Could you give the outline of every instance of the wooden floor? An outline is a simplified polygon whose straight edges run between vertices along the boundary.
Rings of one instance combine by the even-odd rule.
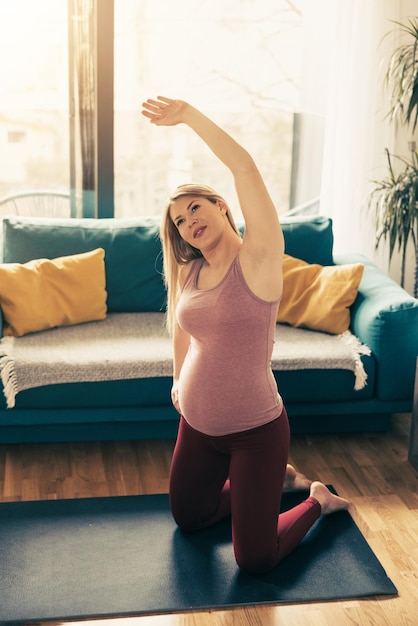
[[[351,514],[399,591],[398,597],[296,605],[281,605],[274,607],[248,607],[225,611],[209,611],[181,614],[92,621],[82,623],[97,626],[322,626],[384,625],[397,626],[418,625],[418,472],[407,462],[410,414],[394,415],[392,432],[382,434],[294,436],[291,447],[291,461],[308,476],[333,484],[339,493],[352,501]],[[167,492],[167,480],[173,445],[173,441],[140,441],[136,442],[0,445],[0,501],[9,501],[161,493]]]

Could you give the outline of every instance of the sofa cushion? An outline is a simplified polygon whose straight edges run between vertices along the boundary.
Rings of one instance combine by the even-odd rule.
[[[285,254],[283,260],[283,292],[277,318],[278,322],[289,324],[296,327],[303,327],[334,334],[342,333],[350,328],[350,307],[353,303],[357,295],[364,268],[363,264],[356,264],[325,266],[307,263],[301,260]]]
[[[108,218],[104,219],[81,219],[29,218],[12,216],[3,219],[3,262],[8,263],[21,263],[40,258],[52,258],[82,253],[99,248],[105,249],[106,286],[108,294],[107,305],[109,311],[129,312],[142,311],[148,312],[165,310],[165,290],[162,278],[162,268],[161,247],[159,239],[159,218],[125,219]]]
[[[52,260],[44,259],[33,260],[24,264],[10,263],[0,265],[0,304],[4,318],[3,335],[21,336],[26,334],[51,328],[104,319],[107,311],[106,302],[104,256],[103,248],[86,253],[57,258]]]
[[[317,263],[321,265],[333,265],[333,242],[332,219],[324,216],[295,216],[293,217],[281,217],[280,219],[285,241],[285,252],[289,255],[303,260],[308,263]]]
[[[108,294],[107,304],[109,312],[155,312],[165,310],[166,296],[162,275],[162,255],[159,234],[160,217],[129,219],[108,218],[104,219],[81,218],[77,219],[35,218],[12,216],[3,219],[3,263],[23,263],[40,258],[52,258],[85,252],[100,248],[105,250],[106,285]],[[333,264],[332,253],[333,242],[332,219],[323,216],[291,217],[281,219],[287,253],[310,263],[329,265]]]

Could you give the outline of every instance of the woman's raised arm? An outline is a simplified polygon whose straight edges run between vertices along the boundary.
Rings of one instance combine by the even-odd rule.
[[[283,237],[276,209],[267,190],[261,175],[251,155],[227,133],[201,112],[186,102],[159,96],[156,100],[150,99],[143,103],[143,115],[150,119],[151,123],[160,126],[169,126],[183,123],[190,127],[207,145],[220,160],[230,171],[233,177],[241,210],[246,224],[246,228],[244,240],[246,252],[255,257],[260,261],[267,260],[276,261],[281,258],[284,248]]]

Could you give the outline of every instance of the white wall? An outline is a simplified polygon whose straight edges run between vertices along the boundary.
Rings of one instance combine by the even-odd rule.
[[[416,129],[413,136],[410,129],[398,128],[395,133],[394,146],[394,154],[401,155],[409,158],[408,147],[408,141],[414,138],[418,146],[418,132]],[[407,253],[407,259],[405,273],[405,287],[408,292],[413,294],[414,286],[414,278],[416,261],[415,254],[412,243],[410,243]],[[418,12],[418,5],[417,0],[400,0],[400,21],[405,22],[408,17],[416,16]],[[388,273],[396,282],[400,282],[401,268],[401,262],[399,253],[395,252],[392,258],[390,265],[386,265]]]
[[[410,16],[416,16],[418,0],[340,0],[329,7],[334,10],[335,35],[332,41],[329,63],[328,93],[326,109],[326,126],[323,171],[321,194],[321,212],[332,217],[334,225],[335,252],[357,251],[371,259],[397,282],[401,282],[399,256],[396,250],[389,264],[388,245],[384,242],[375,250],[376,233],[372,212],[367,209],[369,195],[373,187],[373,179],[378,181],[387,176],[386,147],[391,154],[408,155],[408,137],[387,119],[389,94],[384,90],[384,77],[391,52],[400,42],[394,21],[404,21]],[[414,280],[415,256],[411,248],[408,252],[408,263],[405,287],[412,294]]]

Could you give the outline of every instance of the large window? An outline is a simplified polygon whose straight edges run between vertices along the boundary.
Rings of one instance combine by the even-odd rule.
[[[115,210],[117,215],[135,215],[148,212],[159,212],[167,196],[177,184],[190,181],[207,183],[215,188],[233,204],[235,198],[229,174],[205,148],[200,140],[182,127],[162,131],[146,124],[139,114],[140,104],[145,98],[160,94],[188,100],[210,114],[248,148],[255,158],[266,180],[280,212],[290,208],[294,130],[294,112],[298,110],[299,101],[302,49],[302,15],[297,2],[282,0],[213,0],[209,2],[190,0],[175,2],[168,0],[115,0]]]
[[[184,128],[159,129],[152,126],[140,115],[141,101],[160,94],[185,99],[206,111],[245,145],[256,159],[280,213],[319,194],[320,169],[311,166],[321,161],[321,123],[301,111],[302,64],[306,57],[303,0],[105,0],[1,0],[0,5],[0,81],[2,92],[0,103],[0,197],[8,193],[45,188],[77,192],[79,207],[73,214],[126,217],[159,213],[171,189],[181,182],[204,182],[216,188],[238,212],[230,175],[195,136]],[[100,103],[111,101],[100,86],[111,87],[114,80],[114,106],[112,124],[94,125],[93,117],[101,114]],[[96,197],[96,206],[87,210],[80,197],[80,188]],[[300,146],[305,154],[315,154],[315,159],[302,167]],[[109,185],[111,201],[104,211],[103,194]],[[93,174],[86,190],[83,186],[86,172]],[[111,155],[104,168],[100,152]],[[83,111],[87,94],[91,104]],[[68,59],[68,32],[71,52]]]
[[[34,189],[52,188],[68,191],[69,185],[68,63],[67,31],[67,0],[1,0],[0,5],[0,143],[0,197],[12,193]]]

